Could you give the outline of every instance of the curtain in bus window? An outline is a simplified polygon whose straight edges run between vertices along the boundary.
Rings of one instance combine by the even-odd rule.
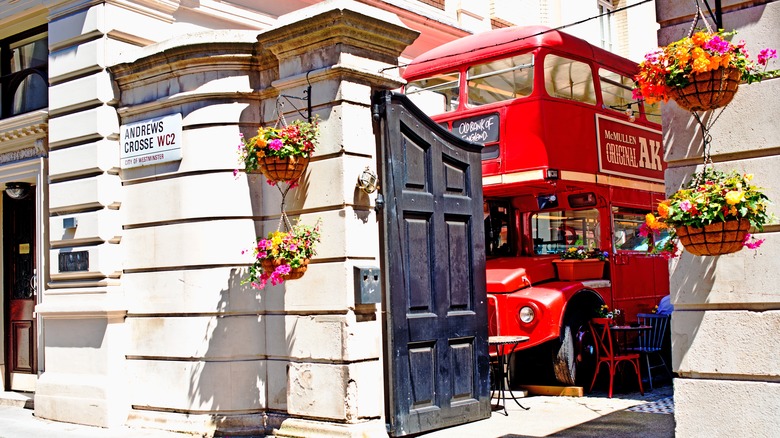
[[[549,54],[544,59],[545,85],[548,95],[555,97],[593,104],[596,104],[595,92],[591,68],[588,64]]]
[[[457,109],[459,100],[459,73],[453,71],[452,73],[437,75],[429,78],[411,81],[405,86],[405,93],[413,103],[421,109],[426,115],[431,116],[453,111]]]
[[[477,106],[529,96],[533,90],[533,55],[529,53],[473,66],[468,69],[467,76],[468,106]]]

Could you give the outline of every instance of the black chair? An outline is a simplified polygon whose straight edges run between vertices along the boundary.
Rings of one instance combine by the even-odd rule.
[[[648,379],[651,391],[653,388],[652,369],[663,368],[671,378],[672,373],[663,356],[662,351],[664,338],[669,327],[670,316],[653,314],[639,313],[637,317],[640,325],[653,327],[649,330],[639,333],[637,346],[628,349],[631,351],[639,353],[644,356],[647,367]],[[653,365],[651,365],[650,355],[654,355],[657,359]]]

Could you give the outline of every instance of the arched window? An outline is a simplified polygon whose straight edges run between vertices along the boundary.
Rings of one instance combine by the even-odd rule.
[[[43,108],[48,107],[48,43],[46,25],[0,40],[0,82],[2,86],[0,90],[0,118],[5,118]]]

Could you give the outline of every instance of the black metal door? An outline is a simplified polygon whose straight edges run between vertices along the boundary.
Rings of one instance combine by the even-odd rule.
[[[487,344],[486,294],[480,146],[459,139],[437,125],[413,105],[405,96],[390,92],[380,92],[375,95],[374,111],[380,138],[380,180],[385,206],[380,212],[382,237],[382,268],[384,288],[387,414],[391,436],[403,436],[490,417],[489,366]]]

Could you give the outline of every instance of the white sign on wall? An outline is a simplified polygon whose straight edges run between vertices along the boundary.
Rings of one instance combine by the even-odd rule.
[[[120,137],[121,147],[120,158],[121,168],[124,169],[181,160],[182,115],[179,113],[172,115],[147,120],[127,125],[120,126]]]

